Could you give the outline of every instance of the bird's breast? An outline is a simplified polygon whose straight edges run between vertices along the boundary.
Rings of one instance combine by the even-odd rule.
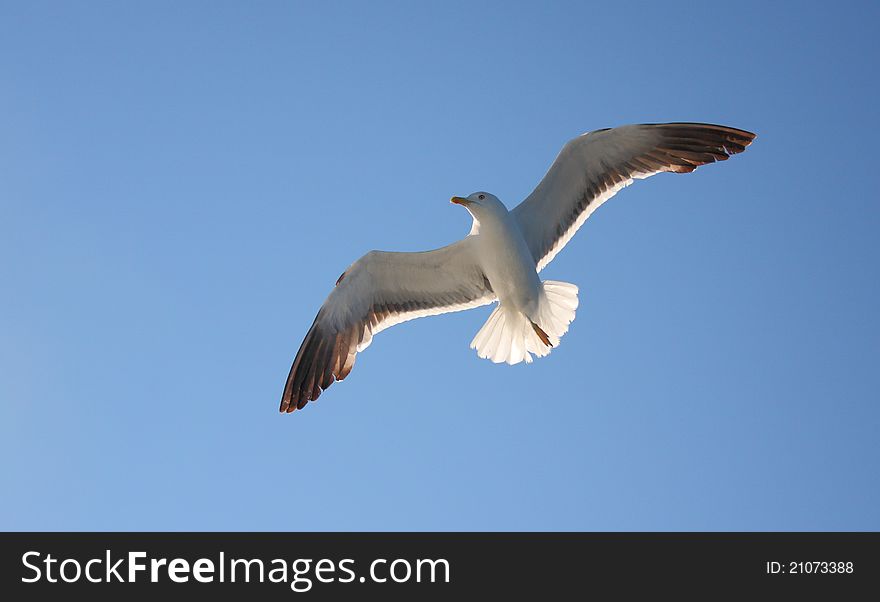
[[[540,284],[534,260],[522,234],[511,218],[490,224],[482,223],[479,235],[479,249],[482,268],[501,304],[521,311],[529,315],[537,306]]]

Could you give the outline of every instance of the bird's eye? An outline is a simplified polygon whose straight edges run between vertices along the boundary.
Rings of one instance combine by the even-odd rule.
[[[483,200],[485,199],[485,195],[484,194],[480,194],[478,197],[479,200]]]

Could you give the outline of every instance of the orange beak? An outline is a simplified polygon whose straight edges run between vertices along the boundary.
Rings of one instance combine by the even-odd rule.
[[[471,202],[467,199],[462,197],[454,196],[450,199],[451,203],[460,205],[465,206]]]

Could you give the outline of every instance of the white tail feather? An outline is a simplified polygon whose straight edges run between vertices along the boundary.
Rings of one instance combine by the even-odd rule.
[[[524,361],[529,364],[533,361],[532,354],[539,357],[549,354],[552,348],[558,345],[562,336],[567,332],[569,324],[574,320],[578,301],[578,288],[574,284],[549,280],[542,283],[537,312],[531,319],[519,311],[508,309],[500,305],[496,307],[472,341],[470,347],[477,350],[479,357],[498,363],[516,364]],[[533,326],[532,321],[546,334],[552,346],[546,346]]]

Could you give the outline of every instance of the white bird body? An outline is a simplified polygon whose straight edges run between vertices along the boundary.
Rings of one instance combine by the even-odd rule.
[[[498,363],[516,364],[521,362],[532,363],[532,354],[541,357],[546,355],[555,347],[574,319],[577,305],[577,286],[553,281],[542,283],[538,276],[536,262],[518,223],[500,200],[490,193],[478,192],[466,198],[453,197],[452,202],[465,206],[475,220],[471,232],[476,261],[498,301],[498,306],[471,342],[479,357]]]
[[[294,360],[282,395],[281,412],[291,412],[314,400],[336,380],[343,380],[351,371],[357,354],[371,345],[374,335],[389,327],[416,318],[473,308],[499,302],[470,344],[480,357],[513,365],[549,354],[567,331],[578,306],[578,289],[574,284],[539,279],[538,273],[557,255],[589,216],[603,203],[636,179],[643,179],[662,172],[689,173],[701,165],[725,159],[744,150],[756,136],[749,132],[724,126],[694,123],[670,123],[626,126],[589,132],[566,143],[542,180],[530,195],[510,212],[494,195],[482,192],[451,200],[466,207],[475,220],[468,237],[437,250],[414,253],[371,251],[355,262],[342,274],[319,311]]]
[[[500,200],[487,193],[476,193],[467,198],[472,204],[467,206],[478,225],[477,233],[473,234],[476,244],[477,260],[489,281],[500,305],[523,313],[534,319],[539,300],[540,282],[536,269],[536,264],[518,225]]]

